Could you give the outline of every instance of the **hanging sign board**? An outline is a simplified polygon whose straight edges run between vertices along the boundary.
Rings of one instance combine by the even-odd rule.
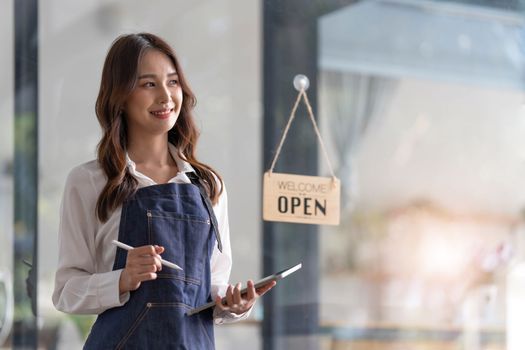
[[[336,178],[329,159],[306,93],[310,82],[305,75],[297,75],[294,79],[294,86],[299,92],[271,165],[270,169],[264,174],[263,193],[263,219],[269,221],[288,222],[310,224],[323,224],[338,225],[340,220],[340,181]],[[319,177],[278,173],[274,173],[273,170],[301,99],[303,99],[307,107],[309,117],[322,149],[324,157],[327,162],[332,177]]]
[[[314,224],[321,224],[338,225],[340,218],[340,180],[334,177],[319,177],[266,172],[264,175],[263,192],[263,219],[269,221],[291,222],[295,223]]]

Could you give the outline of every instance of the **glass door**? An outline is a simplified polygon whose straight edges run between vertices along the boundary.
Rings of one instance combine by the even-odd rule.
[[[520,12],[477,5],[434,1],[379,0],[359,2],[321,17],[319,24],[319,115],[325,140],[329,143],[342,183],[343,208],[341,226],[320,229],[321,292],[320,326],[326,336],[327,348],[356,349],[523,349],[525,345],[518,329],[522,323],[518,310],[523,310],[522,278],[523,244],[523,187],[525,136],[523,99],[525,55],[523,49],[524,18]]]

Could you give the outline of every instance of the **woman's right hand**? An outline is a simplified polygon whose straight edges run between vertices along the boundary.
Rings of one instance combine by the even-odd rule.
[[[120,294],[138,289],[143,281],[154,280],[157,278],[156,272],[162,269],[160,254],[164,252],[164,247],[155,245],[147,245],[132,249],[127,252],[127,256],[126,265],[120,276],[119,283],[119,290]]]

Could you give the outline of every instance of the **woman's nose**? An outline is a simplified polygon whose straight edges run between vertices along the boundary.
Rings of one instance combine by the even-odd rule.
[[[159,103],[163,104],[168,103],[172,101],[171,93],[168,87],[166,86],[161,86],[159,90],[158,101]]]

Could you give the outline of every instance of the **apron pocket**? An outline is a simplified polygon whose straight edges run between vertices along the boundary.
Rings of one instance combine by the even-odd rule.
[[[199,349],[214,349],[214,343],[213,339],[200,318],[188,318],[185,314],[191,307],[183,303],[147,303],[144,309],[133,323],[126,334],[117,345],[116,349],[153,349],[176,348]]]
[[[116,349],[130,349],[163,348],[168,343],[170,339],[176,339],[181,338],[182,334],[180,334],[181,329],[180,324],[185,311],[189,306],[182,303],[147,303],[142,311],[130,327],[124,336],[117,345]]]
[[[188,283],[200,283],[198,278],[204,270],[206,259],[209,259],[208,248],[209,237],[212,232],[210,218],[189,214],[152,210],[147,210],[148,244],[164,246],[165,250],[162,255],[163,259],[173,262],[183,268],[183,271],[174,270],[168,267],[163,267],[162,274],[177,276],[184,275]]]

